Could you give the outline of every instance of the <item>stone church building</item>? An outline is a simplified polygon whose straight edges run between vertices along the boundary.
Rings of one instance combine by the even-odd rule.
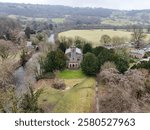
[[[70,69],[79,69],[81,63],[83,58],[83,55],[81,49],[77,48],[73,46],[74,47],[71,47],[67,49],[66,49],[65,53],[68,59],[67,62],[67,67]]]

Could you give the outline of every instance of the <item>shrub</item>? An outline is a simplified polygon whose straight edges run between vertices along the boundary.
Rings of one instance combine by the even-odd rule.
[[[108,61],[109,62],[105,62],[103,66],[102,64],[101,71],[102,71],[106,69],[108,69],[112,68],[116,69],[116,65],[112,62]]]
[[[52,83],[52,87],[56,89],[60,89],[64,90],[66,87],[66,86],[63,80],[55,79],[53,85]]]
[[[138,64],[133,66],[132,69],[137,69],[142,68],[146,69],[150,71],[150,59],[147,63],[147,61],[143,61]]]

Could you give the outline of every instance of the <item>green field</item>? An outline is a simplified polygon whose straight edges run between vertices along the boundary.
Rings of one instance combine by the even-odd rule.
[[[65,70],[63,71],[58,73],[57,75],[59,78],[66,79],[71,79],[84,78],[85,76],[81,70]]]
[[[52,18],[52,22],[59,24],[60,23],[64,23],[65,22],[65,18]]]
[[[110,19],[106,19],[102,20],[101,24],[107,25],[118,26],[124,26],[136,24],[138,23],[134,22],[124,19],[118,19],[114,20]]]
[[[51,82],[46,81],[44,80],[39,84],[36,85],[37,88],[43,88],[44,90],[44,91],[40,97],[38,103],[40,107],[44,109],[45,112],[65,113],[69,113],[74,112],[72,113],[82,112],[86,112],[88,113],[93,111],[95,96],[95,79],[86,77],[82,74],[80,70],[74,71],[76,70],[72,71],[64,70],[66,71],[61,72],[58,75],[63,78],[64,81],[66,85],[66,90],[58,90],[51,87]],[[73,76],[68,78],[69,74],[69,72],[75,76]]]
[[[98,29],[96,30],[72,30],[60,33],[59,32],[59,37],[63,36],[68,37],[74,38],[78,36],[87,40],[88,41],[92,42],[93,46],[99,46],[100,44],[100,42],[101,36],[106,34],[110,36],[111,37],[117,36],[122,37],[126,37],[128,40],[128,42],[131,38],[131,32],[129,32],[121,30],[113,31],[115,30],[103,30]],[[149,33],[146,39],[148,41],[150,39],[150,35]]]

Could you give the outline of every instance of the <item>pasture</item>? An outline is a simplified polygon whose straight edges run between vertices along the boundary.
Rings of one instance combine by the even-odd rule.
[[[65,18],[52,18],[52,22],[59,24],[60,23],[64,23],[65,22]]]
[[[88,41],[92,43],[94,47],[95,46],[99,46],[100,45],[100,41],[101,37],[102,36],[106,34],[110,36],[111,37],[117,36],[120,37],[125,37],[127,40],[127,42],[130,41],[132,32],[128,32],[124,30],[118,30],[116,31],[112,30],[100,29],[96,29],[94,30],[71,30],[64,32],[59,33],[59,37],[63,37],[63,36],[71,38],[79,37],[83,38]],[[147,41],[150,39],[150,34],[147,34],[146,42]]]

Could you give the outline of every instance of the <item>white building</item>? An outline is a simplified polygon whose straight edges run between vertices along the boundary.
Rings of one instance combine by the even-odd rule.
[[[131,50],[130,52],[130,56],[134,58],[139,58],[140,59],[144,57],[145,53],[145,51],[143,50]]]

